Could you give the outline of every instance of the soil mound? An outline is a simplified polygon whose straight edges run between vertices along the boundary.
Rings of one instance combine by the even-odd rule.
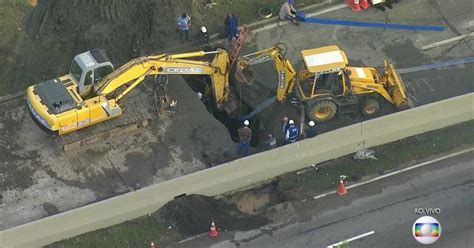
[[[157,221],[171,226],[183,234],[188,235],[195,235],[207,232],[209,229],[211,221],[214,220],[219,230],[226,230],[230,231],[239,230],[248,230],[257,228],[268,223],[268,220],[262,217],[248,215],[242,212],[234,205],[227,204],[226,202],[211,197],[199,195],[188,195],[190,196],[181,197],[169,202],[152,215]]]
[[[108,56],[116,67],[128,62],[132,58],[164,52],[173,52],[177,50],[182,50],[182,44],[175,42],[180,40],[177,28],[176,18],[184,12],[192,17],[191,33],[193,40],[200,26],[205,24],[213,33],[222,25],[223,14],[206,7],[208,0],[144,0],[140,1],[120,0],[40,0],[35,8],[24,10],[23,28],[19,19],[12,27],[13,33],[21,32],[17,41],[6,45],[0,38],[0,55],[11,54],[8,63],[0,61],[0,65],[6,64],[8,68],[0,68],[0,75],[5,84],[4,89],[13,92],[25,89],[27,85],[51,78],[57,77],[68,72],[73,57],[77,54],[95,48],[105,49]],[[200,49],[191,43],[184,44],[194,47],[190,50]],[[5,8],[0,0],[0,8]],[[2,22],[0,17],[0,27]]]

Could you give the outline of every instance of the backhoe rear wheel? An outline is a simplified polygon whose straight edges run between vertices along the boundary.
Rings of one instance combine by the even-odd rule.
[[[361,107],[361,112],[364,116],[369,117],[376,115],[379,111],[380,107],[379,103],[376,99],[372,98],[367,98],[364,102]]]
[[[310,106],[308,106],[307,110],[307,114],[310,119],[316,122],[322,122],[327,121],[333,118],[336,113],[337,109],[337,107],[335,103],[329,100],[321,100],[314,103]]]

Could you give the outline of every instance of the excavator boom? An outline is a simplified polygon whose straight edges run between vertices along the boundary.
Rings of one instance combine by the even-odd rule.
[[[164,55],[144,57],[135,59],[122,66],[106,77],[98,84],[94,88],[95,95],[108,95],[124,86],[126,87],[114,98],[117,102],[119,100],[134,88],[148,76],[153,75],[208,75],[215,77],[216,83],[218,88],[228,86],[227,67],[227,53],[223,50],[218,51],[206,52],[202,51],[198,52],[170,55]],[[218,54],[217,58],[212,62],[205,61],[187,60],[182,58],[201,57],[209,54]],[[224,95],[223,89],[219,89],[218,97],[219,102],[223,101]]]

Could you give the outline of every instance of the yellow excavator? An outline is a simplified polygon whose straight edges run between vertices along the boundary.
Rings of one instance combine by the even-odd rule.
[[[285,58],[286,48],[285,44],[278,44],[273,47],[244,56],[238,61],[235,75],[237,80],[244,83],[251,84],[255,79],[255,73],[251,70],[251,65],[273,60],[278,74],[278,86],[276,92],[276,100],[282,102],[288,99],[296,99],[305,110],[307,116],[313,121],[322,122],[332,119],[337,112],[345,113],[359,111],[366,116],[374,116],[380,109],[380,101],[385,100],[399,109],[405,109],[413,106],[407,95],[405,87],[399,75],[392,64],[384,61],[384,74],[380,75],[375,68],[365,67],[348,67],[348,61],[345,53],[338,46],[334,45],[312,49],[302,50],[301,54],[304,62],[299,73],[296,73],[290,61]]]
[[[235,109],[229,101],[230,92],[229,88],[228,65],[229,61],[227,51],[220,49],[209,52],[202,51],[178,54],[166,54],[136,58],[115,70],[103,50],[96,49],[79,54],[74,57],[68,74],[55,79],[45,81],[29,87],[27,91],[27,102],[30,113],[40,125],[48,130],[59,134],[57,142],[62,150],[70,150],[100,140],[100,135],[104,135],[104,131],[115,128],[118,130],[126,128],[132,123],[139,125],[146,125],[146,117],[138,111],[129,111],[126,118],[116,118],[123,114],[124,108],[121,104],[121,99],[144,80],[147,76],[156,75],[207,75],[211,78],[214,101],[218,109],[231,112]],[[212,61],[205,61],[204,57],[214,55]],[[192,59],[201,57],[204,61]],[[82,129],[94,125],[93,128]]]

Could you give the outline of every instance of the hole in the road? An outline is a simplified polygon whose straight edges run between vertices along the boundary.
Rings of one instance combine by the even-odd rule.
[[[229,116],[225,111],[221,111],[217,110],[212,95],[208,93],[212,88],[211,83],[209,77],[205,76],[184,76],[184,78],[187,83],[193,91],[202,93],[204,98],[201,102],[205,105],[209,113],[226,127],[232,140],[235,142],[239,141],[238,133],[238,129],[242,127],[242,120],[238,117],[244,116],[250,113],[254,110],[241,101],[239,102],[240,106],[236,112],[237,113],[235,117]],[[260,125],[258,118],[254,118],[249,120],[250,124],[249,126],[252,130],[252,135],[251,146],[256,147],[259,141],[260,131],[261,130]]]

